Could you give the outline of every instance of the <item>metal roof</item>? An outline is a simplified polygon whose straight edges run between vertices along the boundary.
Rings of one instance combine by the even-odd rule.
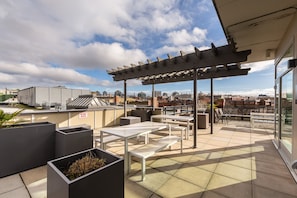
[[[105,101],[96,97],[94,97],[91,95],[82,95],[72,101],[66,104],[68,110],[69,109],[81,109],[94,108],[104,106],[108,106],[109,104]]]

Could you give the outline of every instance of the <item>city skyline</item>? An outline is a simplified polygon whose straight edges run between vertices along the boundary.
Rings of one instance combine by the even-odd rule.
[[[181,51],[192,53],[195,47],[201,50],[210,48],[212,42],[217,46],[225,45],[227,42],[212,2],[207,0],[189,1],[166,0],[162,1],[125,1],[113,0],[102,3],[98,1],[59,1],[47,0],[40,2],[25,0],[21,2],[4,0],[0,2],[0,43],[2,47],[0,55],[0,89],[9,88],[17,88],[21,89],[34,86],[65,86],[71,88],[87,89],[94,91],[113,93],[117,90],[123,91],[123,82],[114,82],[111,76],[107,74],[106,70],[125,65],[136,64],[144,62],[148,59],[155,61],[157,57],[166,58],[168,54],[175,56]],[[214,93],[225,94],[256,95],[262,94],[273,95],[274,77],[274,61],[265,61],[257,63],[253,63],[241,66],[252,68],[247,76],[233,77],[214,80]],[[180,92],[193,92],[193,81],[184,82],[155,85],[155,90],[171,93],[175,91]],[[142,92],[151,94],[151,86],[142,86],[139,80],[128,80],[127,94]],[[210,80],[199,80],[197,92],[210,92]]]

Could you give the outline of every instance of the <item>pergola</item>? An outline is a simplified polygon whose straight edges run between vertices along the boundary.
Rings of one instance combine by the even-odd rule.
[[[124,108],[125,116],[127,115],[126,110],[127,101],[126,80],[133,79],[140,79],[143,85],[153,84],[187,81],[193,80],[193,85],[194,95],[193,99],[194,129],[194,138],[193,147],[197,148],[197,80],[206,79],[211,79],[211,134],[213,131],[213,122],[214,118],[213,105],[213,79],[218,78],[243,75],[247,75],[250,68],[242,69],[239,63],[246,61],[249,54],[251,54],[251,50],[241,51],[237,52],[234,43],[228,45],[217,47],[213,44],[211,44],[211,48],[206,50],[201,51],[195,47],[193,53],[186,54],[181,51],[179,56],[173,57],[169,55],[167,59],[161,60],[158,56],[156,61],[147,60],[147,63],[138,62],[140,63],[138,65],[132,64],[129,66],[125,66],[106,71],[113,76],[114,81],[124,81]]]

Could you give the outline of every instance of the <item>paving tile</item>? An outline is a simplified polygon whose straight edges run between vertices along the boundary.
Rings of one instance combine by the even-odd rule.
[[[228,148],[224,151],[222,158],[223,157],[232,157],[230,156],[240,157],[244,158],[252,156],[251,155],[251,151],[248,149],[243,149],[233,148],[235,149],[231,148],[232,149]]]
[[[24,185],[20,176],[18,175],[20,174],[16,174],[14,175],[8,176],[0,179],[0,194],[4,194],[3,193],[11,191],[19,188],[24,187]]]
[[[291,179],[292,177],[292,176],[288,170],[287,166],[283,163],[283,164],[267,162],[268,161],[253,160],[252,167],[252,169],[256,171],[257,172],[262,172],[268,174],[274,175],[282,177],[285,177]]]
[[[276,191],[272,190],[273,189],[268,189],[260,186],[254,185],[253,188],[253,198],[297,198],[297,194],[296,196]]]
[[[144,181],[141,181],[141,171],[138,172],[132,175],[130,175],[128,176],[130,181],[134,182],[139,185],[140,185],[153,192],[154,192],[158,189],[166,182],[170,179],[171,175],[165,173],[157,170],[158,169],[148,169],[146,173],[146,176]]]
[[[295,196],[297,195],[297,187],[296,183],[291,176],[291,178],[282,177],[264,173],[260,172],[256,172],[255,179],[252,181],[253,185],[264,187],[271,190],[276,191],[290,195]]]
[[[235,185],[226,186],[222,188],[218,188],[214,190],[213,191],[222,195],[224,195],[229,198],[252,198],[252,186],[251,182],[242,182]]]
[[[206,170],[210,172],[214,172],[215,168],[216,168],[218,163],[219,163],[220,159],[209,159],[199,160],[198,158],[194,156],[187,164],[189,164],[191,166],[199,168]]]
[[[29,184],[28,186],[27,184],[27,188],[32,198],[46,198],[47,196],[47,190],[46,192],[47,186],[47,179],[45,178],[40,180],[39,180]]]
[[[20,174],[26,186],[27,185],[28,185],[35,182],[43,179],[46,178],[47,174],[47,166],[43,166],[39,167],[22,172]]]
[[[0,198],[31,198],[27,190],[23,185],[22,187],[20,187],[11,191],[6,192],[2,194],[0,194]]]
[[[186,153],[182,153],[184,154],[177,153],[179,154],[168,156],[169,158],[173,160],[181,163],[187,163],[191,158],[193,156]]]
[[[279,154],[269,153],[263,152],[260,152],[256,153],[252,153],[252,155],[256,161],[261,161],[271,163],[273,162],[273,164],[277,164],[282,165],[284,164],[284,162],[281,158]]]
[[[171,177],[168,181],[161,186],[156,192],[158,194],[163,197],[178,197],[197,198],[201,197],[203,192],[204,192],[204,189],[198,186],[181,179],[175,177]]]
[[[150,198],[152,196],[153,192],[134,182],[129,181],[129,179],[126,179],[125,182],[125,197],[134,198]]]
[[[250,169],[243,168],[241,167],[228,164],[224,163],[219,163],[215,171],[215,173],[226,176],[230,178],[232,178],[241,181],[251,181],[252,177],[252,170]]]
[[[201,198],[229,198],[225,196],[217,193],[213,191],[208,191],[204,192]]]
[[[157,169],[171,175],[175,174],[178,169],[182,166],[182,164],[175,160],[170,158],[161,158],[157,160],[156,160],[152,163],[150,165],[151,168]]]
[[[240,183],[240,181],[224,176],[216,174],[214,174],[209,183],[206,189],[208,190],[212,190],[225,187],[227,186],[234,185]]]
[[[230,157],[225,157],[220,160],[220,162],[224,162],[224,163],[239,167],[248,169],[252,170],[252,165],[255,161],[252,160],[252,157],[247,157],[243,158],[235,156],[228,156]]]
[[[206,188],[211,178],[213,173],[199,168],[190,166],[189,164],[186,164],[180,168],[176,173],[174,176],[187,181],[194,184],[199,186],[203,188]]]

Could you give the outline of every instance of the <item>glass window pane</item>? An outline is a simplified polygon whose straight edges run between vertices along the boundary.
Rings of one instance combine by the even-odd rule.
[[[281,137],[283,144],[287,147],[288,151],[292,153],[292,124],[293,110],[292,106],[293,98],[293,73],[291,70],[290,72],[283,76],[281,82],[282,80],[281,95]]]

